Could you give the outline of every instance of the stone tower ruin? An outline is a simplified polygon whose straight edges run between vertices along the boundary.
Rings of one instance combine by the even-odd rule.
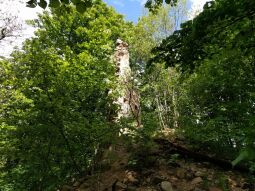
[[[132,115],[136,121],[137,125],[137,127],[141,127],[141,112],[138,93],[135,90],[132,81],[130,64],[129,60],[129,56],[128,45],[127,43],[119,39],[117,39],[116,43],[116,47],[114,55],[114,61],[116,65],[116,74],[118,77],[120,96],[116,102],[120,106],[120,110],[118,114],[118,118],[125,117]]]

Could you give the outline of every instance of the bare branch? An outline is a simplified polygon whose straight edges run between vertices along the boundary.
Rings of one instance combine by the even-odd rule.
[[[5,2],[0,0],[1,5],[0,12],[0,41],[8,37],[17,36],[19,35],[17,35],[22,29],[22,23],[19,19],[17,14],[12,12],[15,12],[9,9],[13,8],[11,2]],[[15,6],[14,4],[13,6]]]

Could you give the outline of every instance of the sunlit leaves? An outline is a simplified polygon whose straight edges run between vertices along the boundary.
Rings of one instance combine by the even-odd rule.
[[[117,129],[109,122],[115,114],[116,107],[113,103],[114,95],[109,95],[108,91],[114,88],[115,84],[114,66],[110,58],[114,51],[115,42],[117,38],[127,36],[125,30],[131,25],[126,23],[121,16],[101,2],[97,2],[84,13],[80,13],[72,6],[66,6],[61,9],[53,9],[51,14],[44,13],[37,22],[40,26],[35,37],[25,42],[22,51],[13,53],[10,61],[1,63],[0,70],[0,100],[1,104],[0,111],[0,123],[4,122],[6,126],[14,127],[15,133],[6,128],[3,137],[9,141],[4,146],[5,152],[1,153],[4,161],[11,161],[2,165],[9,166],[9,174],[0,174],[6,185],[10,184],[13,190],[32,190],[39,187],[43,190],[55,190],[57,186],[69,181],[70,177],[80,172],[86,172],[94,159],[94,149],[111,141],[115,135]],[[11,176],[15,181],[9,182]]]

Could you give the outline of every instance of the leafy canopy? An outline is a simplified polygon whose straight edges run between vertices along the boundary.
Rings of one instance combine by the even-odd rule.
[[[4,190],[55,190],[61,185],[68,182],[74,176],[88,173],[97,165],[95,149],[100,153],[101,149],[113,141],[118,129],[112,121],[118,108],[113,103],[114,95],[108,93],[110,89],[114,89],[116,84],[114,65],[111,61],[111,56],[114,52],[115,42],[118,37],[124,38],[128,35],[126,29],[133,26],[123,21],[123,17],[103,3],[99,1],[83,13],[79,13],[73,6],[67,6],[60,9],[52,10],[51,14],[45,12],[33,24],[39,28],[34,38],[26,40],[21,51],[14,52],[11,59],[0,61],[0,71],[1,75],[0,98],[0,135],[1,139],[0,146],[1,157],[0,161],[0,187]]]

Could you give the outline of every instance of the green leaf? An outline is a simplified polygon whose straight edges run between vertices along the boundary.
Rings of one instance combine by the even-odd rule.
[[[83,13],[84,13],[89,6],[88,4],[84,2],[79,2],[81,3],[76,4],[76,8],[78,12]]]
[[[37,1],[35,0],[31,0],[27,2],[26,1],[26,6],[30,8],[35,8],[37,5]]]
[[[56,8],[60,6],[60,1],[58,0],[50,0],[49,7]]]
[[[41,1],[37,4],[42,8],[45,9],[47,6],[47,2],[44,0],[39,0]]]

